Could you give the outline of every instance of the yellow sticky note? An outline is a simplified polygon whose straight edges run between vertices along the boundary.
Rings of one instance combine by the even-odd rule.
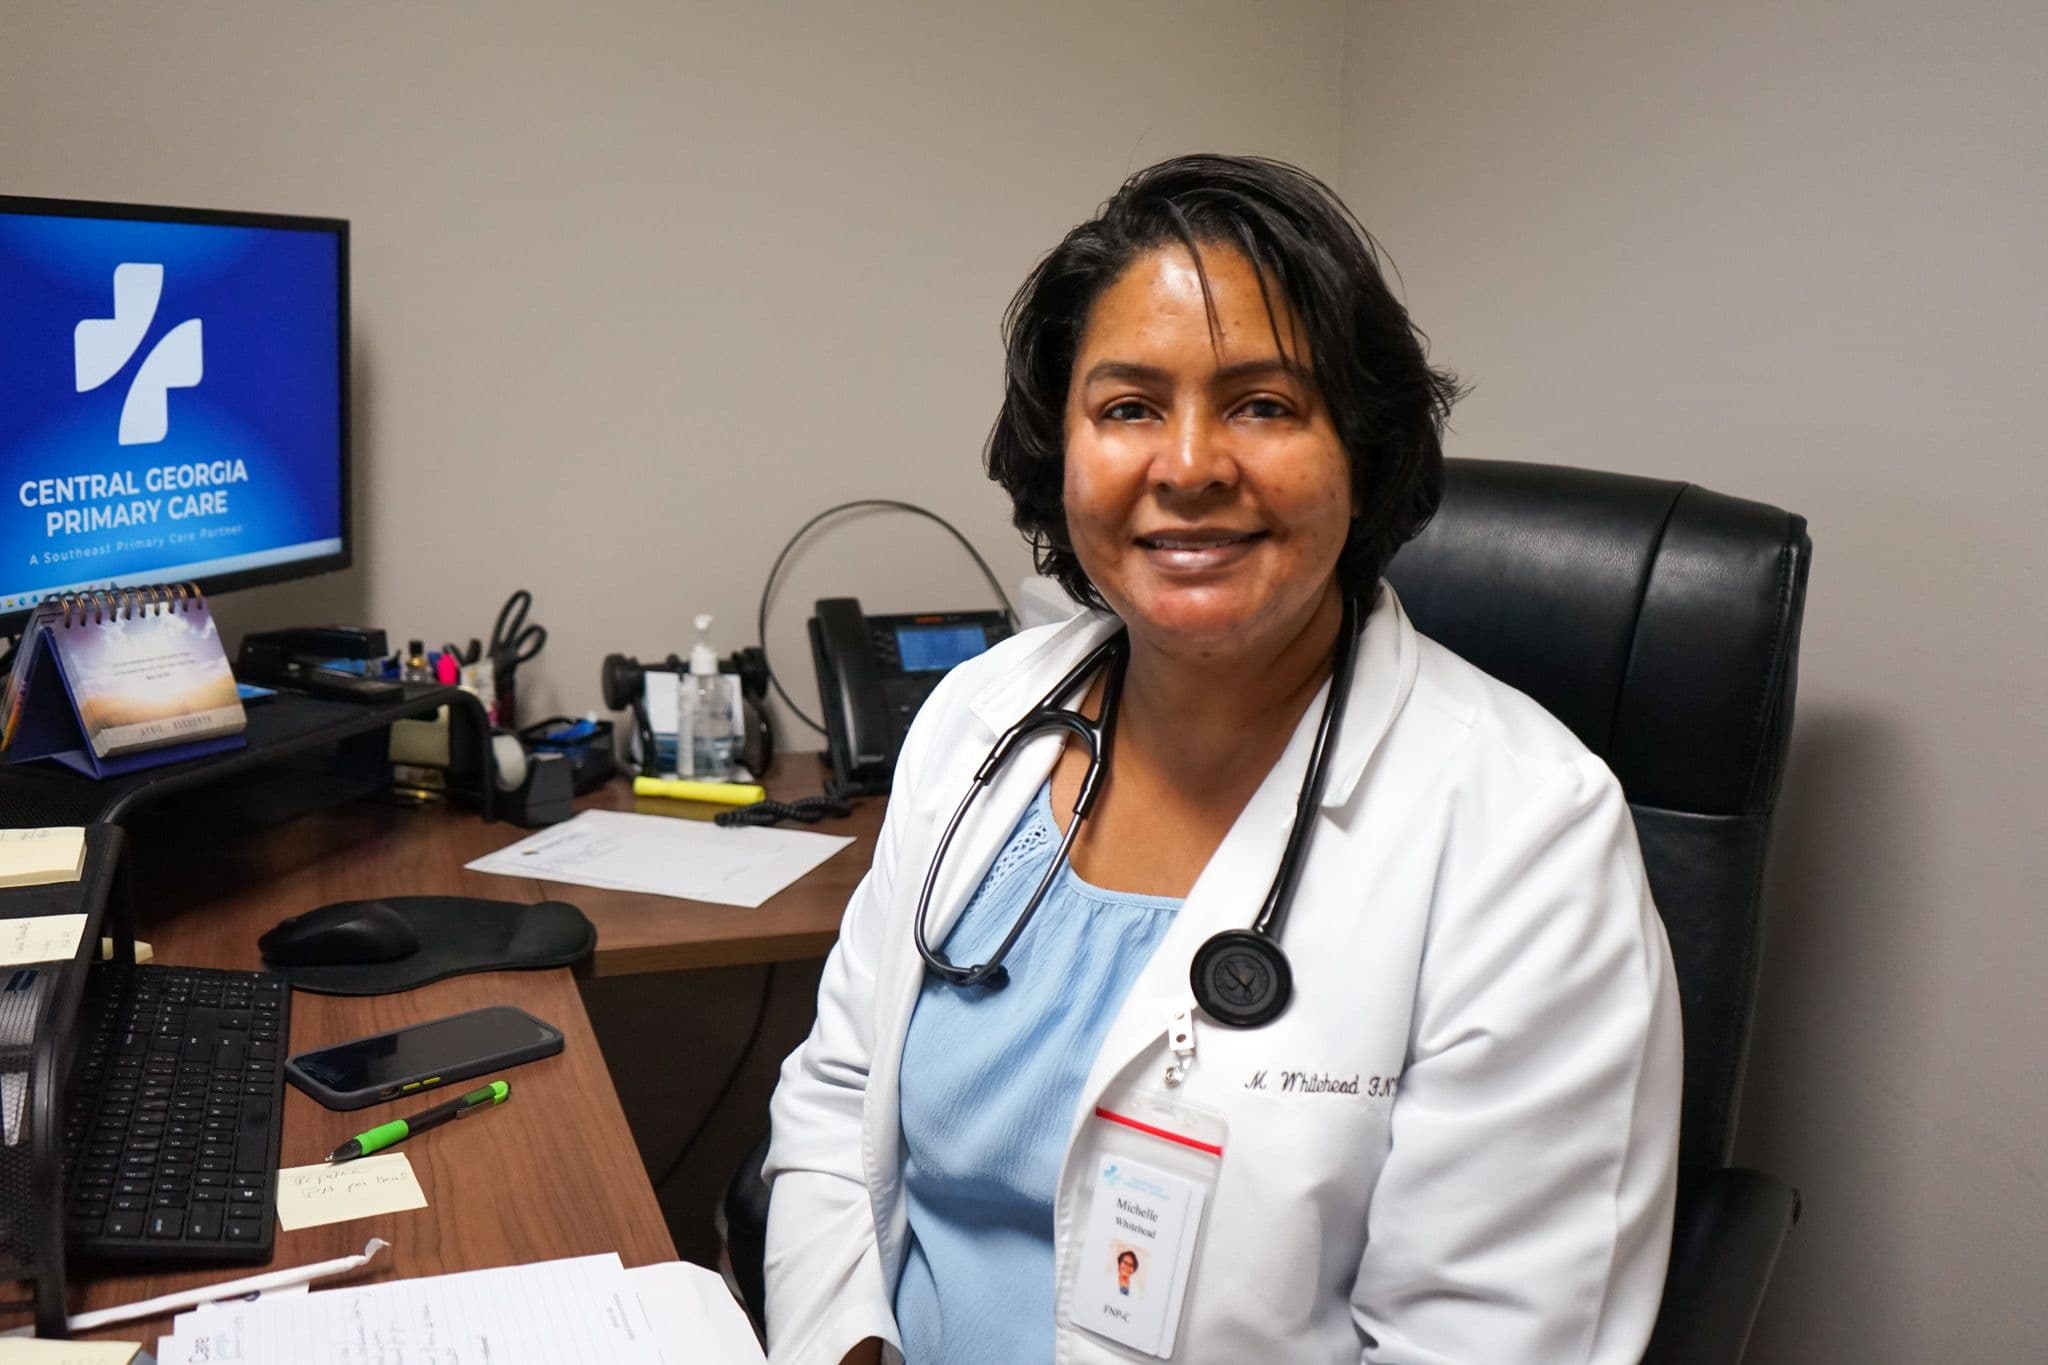
[[[27,886],[77,881],[83,873],[85,832],[82,826],[44,828],[0,830],[0,887]]]
[[[17,1338],[0,1338],[0,1365],[128,1365],[139,1348],[139,1343],[95,1341],[67,1341]]]
[[[153,961],[153,948],[149,942],[142,940],[135,940],[133,945],[134,961],[138,964],[146,964]],[[100,941],[100,961],[112,962],[115,955],[114,940],[110,937],[103,936]]]
[[[70,961],[76,953],[89,916],[82,913],[32,917],[0,919],[0,967],[55,961]]]
[[[390,1152],[338,1164],[323,1164],[280,1170],[277,1205],[280,1225],[287,1231],[423,1207],[428,1203],[404,1152]]]

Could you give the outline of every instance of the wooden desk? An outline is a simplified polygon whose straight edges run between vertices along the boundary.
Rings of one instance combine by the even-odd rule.
[[[578,906],[596,925],[599,940],[588,974],[601,977],[823,958],[834,942],[846,902],[871,860],[885,802],[873,797],[857,803],[849,817],[803,827],[856,840],[757,909],[466,872],[462,864],[512,843],[529,832],[503,822],[486,824],[471,813],[435,807],[408,809],[368,802],[351,803],[237,843],[232,858],[168,868],[153,879],[176,898],[159,912],[211,920],[220,901],[235,901],[242,886],[258,885],[270,921],[337,900],[384,894],[456,894],[525,902],[560,897]],[[705,818],[717,808],[656,798],[636,799],[621,779],[577,801],[579,808],[635,811],[678,818]],[[784,799],[818,791],[822,779],[807,755],[785,759],[769,789]],[[227,930],[255,965],[253,935],[239,925]]]
[[[429,1202],[426,1209],[278,1234],[271,1270],[357,1253],[370,1235],[392,1243],[373,1265],[374,1279],[422,1275],[615,1250],[629,1266],[674,1259],[675,1249],[569,970],[466,975],[393,995],[356,998],[293,994],[289,1050],[295,1052],[494,1003],[513,1003],[564,1030],[563,1053],[512,1069],[513,1099],[502,1109],[404,1145]],[[260,967],[255,938],[280,918],[334,900],[435,890],[490,894],[461,869],[456,840],[404,838],[359,845],[365,815],[352,810],[340,819],[315,818],[216,850],[195,851],[176,868],[137,867],[136,895],[140,929],[161,962],[243,969]],[[331,1112],[287,1085],[281,1162],[286,1167],[315,1163],[348,1136],[425,1105],[418,1097],[343,1114]],[[165,1273],[73,1276],[71,1310],[109,1306],[252,1273],[262,1266]],[[415,821],[417,834],[431,825],[480,824],[475,818],[366,808],[371,822],[394,816]],[[167,1317],[95,1331],[95,1337],[153,1341],[171,1325]],[[509,829],[489,826],[501,841]]]
[[[629,1266],[674,1259],[676,1251],[570,971],[562,970],[466,975],[394,995],[367,997],[292,996],[292,1053],[493,1003],[514,1003],[565,1031],[563,1054],[513,1069],[514,1099],[499,1111],[404,1145],[429,1201],[427,1209],[279,1234],[271,1270],[357,1252],[371,1235],[393,1243],[375,1264],[374,1277],[414,1276],[616,1250]],[[526,833],[461,811],[355,803],[205,850],[140,847],[135,869],[140,930],[162,963],[258,969],[257,937],[283,917],[335,901],[387,895],[442,893],[528,901],[560,895],[580,906],[599,928],[591,974],[609,976],[822,957],[833,941],[846,899],[869,862],[883,803],[872,799],[820,831],[855,835],[856,843],[756,910],[477,874],[462,865]],[[418,1098],[339,1115],[287,1086],[282,1165],[312,1164],[349,1136],[424,1105]],[[74,1276],[71,1310],[103,1307],[245,1275],[265,1266],[189,1272]],[[637,801],[620,782],[582,800],[585,807],[677,814],[681,802]],[[800,758],[787,762],[774,791],[794,797],[817,789],[816,773]],[[171,1324],[166,1316],[90,1334],[153,1343]],[[624,1084],[664,1084],[659,1075],[621,1077]]]

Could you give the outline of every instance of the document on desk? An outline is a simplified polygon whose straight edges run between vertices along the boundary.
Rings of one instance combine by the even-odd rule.
[[[626,1272],[647,1312],[663,1365],[765,1365],[765,1358],[749,1322],[719,1273],[694,1264],[679,1261],[634,1268]]]
[[[587,885],[755,908],[853,841],[848,837],[767,828],[727,828],[694,820],[608,811],[589,811],[467,864],[467,869],[502,875]]]
[[[694,1267],[654,1266],[628,1270],[611,1254],[326,1290],[294,1299],[216,1305],[179,1316],[157,1347],[159,1365],[546,1365],[759,1365],[763,1358],[737,1305],[717,1286],[722,1304],[701,1289],[686,1299],[682,1292],[710,1272]]]

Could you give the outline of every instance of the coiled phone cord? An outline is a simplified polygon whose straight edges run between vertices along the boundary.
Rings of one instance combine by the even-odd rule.
[[[764,800],[747,806],[721,812],[715,816],[715,824],[730,827],[764,827],[776,825],[785,820],[814,825],[824,818],[848,816],[852,808],[852,795],[835,780],[828,781],[822,793],[788,802]]]

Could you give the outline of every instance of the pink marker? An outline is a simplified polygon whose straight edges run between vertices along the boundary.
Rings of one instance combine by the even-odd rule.
[[[460,669],[452,653],[444,651],[437,656],[435,664],[435,674],[437,682],[445,687],[457,684],[460,674]]]

